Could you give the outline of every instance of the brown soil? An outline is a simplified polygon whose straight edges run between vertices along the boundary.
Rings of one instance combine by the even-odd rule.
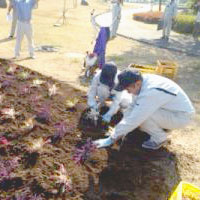
[[[166,200],[175,186],[181,179],[200,186],[200,152],[199,143],[200,97],[199,86],[200,64],[198,58],[145,45],[119,37],[108,43],[107,52],[107,60],[114,60],[122,70],[131,63],[144,64],[155,64],[157,59],[165,59],[177,61],[179,68],[178,75],[176,80],[187,93],[194,103],[197,113],[194,123],[184,129],[173,131],[169,136],[170,142],[164,147],[158,151],[152,152],[141,149],[142,140],[147,139],[147,135],[136,130],[134,134],[130,135],[119,151],[119,145],[111,148],[94,151],[84,165],[78,166],[72,160],[74,149],[78,143],[88,137],[85,132],[77,128],[82,113],[86,107],[86,92],[88,88],[80,85],[78,78],[80,74],[85,50],[91,50],[94,44],[89,43],[93,40],[93,31],[89,19],[89,12],[94,8],[99,12],[104,11],[108,8],[107,4],[96,0],[91,2],[89,7],[79,6],[75,9],[69,9],[67,13],[67,24],[59,28],[52,27],[59,15],[62,6],[53,0],[48,0],[49,4],[44,0],[39,5],[39,9],[35,11],[34,27],[36,44],[49,44],[61,47],[59,53],[36,53],[37,60],[26,60],[27,49],[22,46],[22,58],[16,62],[25,66],[33,71],[29,80],[25,81],[16,80],[9,89],[1,89],[1,94],[5,94],[5,99],[1,105],[1,109],[12,105],[19,113],[15,120],[11,119],[1,119],[0,132],[5,135],[10,142],[10,147],[1,144],[1,158],[5,160],[13,158],[17,154],[21,159],[18,166],[13,172],[13,176],[18,178],[13,181],[12,187],[17,186],[16,190],[12,188],[7,191],[0,191],[0,199],[5,199],[14,196],[21,196],[20,192],[25,192],[28,197],[36,193],[40,194],[42,199],[80,199],[93,200],[97,199],[106,200],[132,200]],[[50,85],[55,83],[59,89],[60,93],[52,97],[48,97],[47,82],[36,90],[31,89],[31,94],[36,92],[41,95],[40,104],[47,103],[51,105],[51,117],[47,124],[43,124],[34,120],[35,128],[28,131],[20,129],[24,121],[31,119],[36,113],[36,107],[28,97],[18,95],[19,88],[22,83],[30,84],[35,77],[47,81]],[[59,167],[61,162],[66,168],[68,175],[72,180],[73,186],[73,191],[58,195],[50,193],[56,193],[60,187],[60,183],[56,183],[49,178]],[[1,19],[0,23],[3,28],[0,33],[1,39],[0,53],[2,57],[10,59],[13,55],[14,41],[8,41],[4,39],[8,34],[9,25],[5,20],[6,11],[2,10],[0,14]],[[55,144],[45,144],[40,148],[44,140],[55,134],[55,123],[66,120],[67,127],[69,126],[68,134]],[[66,100],[71,100],[77,97],[80,103],[73,109],[67,107]],[[35,148],[39,155],[33,154],[33,160],[27,164],[32,143],[37,144]],[[3,62],[3,70],[10,64]],[[126,3],[123,8],[130,7]],[[4,79],[6,79],[5,71],[0,71],[5,75]],[[71,55],[75,53],[75,57]]]

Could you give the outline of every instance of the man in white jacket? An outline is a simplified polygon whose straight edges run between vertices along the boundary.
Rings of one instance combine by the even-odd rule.
[[[167,41],[169,40],[169,36],[171,31],[172,25],[174,19],[177,14],[177,6],[175,0],[171,0],[171,2],[170,3],[166,5],[163,17],[163,34],[162,39],[166,39]]]
[[[121,138],[125,136],[130,132],[139,127],[143,131],[150,135],[150,139],[144,142],[142,145],[143,148],[151,149],[155,150],[160,148],[166,140],[167,137],[164,129],[174,129],[181,128],[185,126],[190,123],[195,112],[194,108],[191,102],[188,97],[185,93],[176,83],[171,80],[161,76],[151,74],[147,74],[141,75],[138,71],[129,69],[122,72],[119,76],[119,84],[115,89],[119,91],[126,89],[130,93],[136,95],[135,101],[131,105],[128,110],[127,113],[120,122],[116,126],[110,137],[103,139],[98,140],[94,142],[98,148],[110,146],[116,141]]]
[[[118,82],[118,76],[120,72],[114,64],[105,64],[101,70],[97,72],[92,81],[88,94],[88,106],[92,109],[98,111],[100,107],[104,105],[105,101],[109,99],[109,98],[112,99],[112,103],[107,113],[103,115],[103,120],[108,123],[109,123],[113,115],[116,114],[119,109],[125,110],[130,104],[132,101],[132,95],[130,94],[126,91],[118,92],[114,90],[113,90],[116,86]]]

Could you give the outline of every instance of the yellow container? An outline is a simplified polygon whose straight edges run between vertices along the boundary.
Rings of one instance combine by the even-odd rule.
[[[173,79],[175,79],[175,77],[177,73],[178,68],[178,64],[176,62],[163,60],[158,60],[157,63],[156,73],[167,77]]]
[[[176,63],[172,61],[162,61],[158,60],[157,62],[157,66],[147,65],[143,65],[131,64],[128,66],[134,68],[138,70],[142,73],[149,73],[161,75],[172,79],[175,79],[175,77],[177,73],[178,66],[177,63]]]
[[[156,74],[156,66],[148,65],[143,65],[131,64],[128,66],[138,70],[142,73],[145,73]]]
[[[170,200],[200,200],[200,189],[192,184],[189,183],[184,181],[181,181],[176,188],[175,191],[174,191],[169,199]]]

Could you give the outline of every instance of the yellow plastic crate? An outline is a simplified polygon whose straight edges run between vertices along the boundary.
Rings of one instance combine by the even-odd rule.
[[[174,191],[169,199],[170,200],[200,200],[200,189],[192,184],[189,183],[184,181],[181,181],[176,188],[175,191]]]
[[[138,70],[142,73],[149,73],[161,75],[172,79],[175,79],[175,77],[177,73],[178,66],[177,63],[176,63],[172,61],[162,61],[158,60],[157,62],[157,66],[147,65],[130,64],[129,67],[130,67],[134,68]]]
[[[156,73],[167,77],[173,79],[175,79],[176,73],[177,75],[178,68],[178,64],[176,62],[172,61],[162,60],[158,60],[157,63]]]

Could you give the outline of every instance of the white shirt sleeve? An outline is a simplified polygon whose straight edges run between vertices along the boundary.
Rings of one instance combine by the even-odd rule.
[[[126,135],[138,127],[147,119],[158,109],[175,97],[175,96],[165,93],[165,92],[154,89],[150,89],[148,92],[143,95],[137,97],[137,98],[131,112],[123,118],[120,122],[115,128],[111,136],[113,138],[112,139],[116,140]]]
[[[114,97],[111,105],[108,112],[105,114],[112,116],[115,114],[116,114],[120,107],[120,105],[122,98],[123,92],[118,92],[114,93],[115,96]]]

